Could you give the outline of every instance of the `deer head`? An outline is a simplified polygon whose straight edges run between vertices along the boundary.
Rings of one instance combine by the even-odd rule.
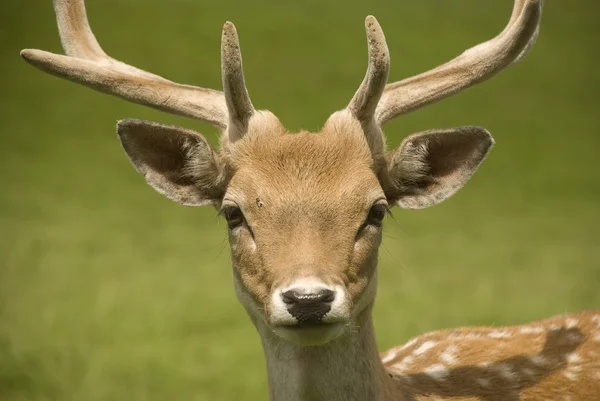
[[[472,176],[494,143],[490,134],[483,128],[467,127],[427,131],[408,136],[397,149],[387,151],[381,128],[391,119],[451,95],[487,79],[523,57],[536,39],[541,12],[542,0],[517,0],[508,26],[496,38],[472,48],[450,62],[412,78],[387,85],[390,60],[384,34],[374,17],[367,17],[368,65],[366,76],[346,108],[331,115],[319,133],[289,133],[272,113],[255,109],[245,86],[239,42],[234,25],[226,22],[222,36],[222,68],[223,92],[178,84],[110,58],[99,45],[88,26],[83,0],[54,0],[61,40],[67,57],[38,50],[23,50],[23,58],[44,71],[131,101],[211,123],[222,131],[221,148],[215,150],[201,134],[181,128],[137,120],[119,121],[117,131],[122,144],[133,165],[154,189],[176,202],[189,206],[213,205],[227,219],[236,293],[259,330],[268,330],[289,341],[302,345],[321,345],[341,335],[365,313],[369,313],[375,298],[377,257],[384,218],[392,206],[413,209],[429,207],[450,197]]]

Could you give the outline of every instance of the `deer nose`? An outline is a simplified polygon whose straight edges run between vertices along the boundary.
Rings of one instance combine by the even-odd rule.
[[[331,310],[331,304],[335,298],[335,292],[328,289],[323,289],[316,292],[306,293],[299,289],[291,289],[281,294],[282,300],[287,306],[288,312],[300,323],[319,323],[324,316]]]

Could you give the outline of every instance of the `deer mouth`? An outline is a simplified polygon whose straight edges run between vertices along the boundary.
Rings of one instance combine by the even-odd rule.
[[[323,322],[325,321],[314,322],[310,321],[308,322],[299,322],[295,324],[285,324],[277,325],[277,327],[293,330],[299,330],[297,331],[316,329],[326,329],[340,325],[345,325],[345,322],[341,321],[329,321]]]
[[[299,322],[296,324],[288,324],[273,326],[273,332],[283,339],[302,346],[315,346],[322,345],[340,336],[346,327],[346,323],[341,321],[333,322]]]

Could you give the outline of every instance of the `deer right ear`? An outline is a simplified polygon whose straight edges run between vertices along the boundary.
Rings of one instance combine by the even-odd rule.
[[[388,173],[391,186],[385,191],[389,202],[408,209],[420,209],[434,205],[450,197],[464,185],[475,172],[494,143],[492,136],[485,129],[477,127],[462,127],[448,129],[432,130],[411,135],[405,139],[397,149],[388,153]]]
[[[163,125],[146,121],[129,119],[120,121],[117,126],[117,130],[122,146],[136,169],[155,190],[169,198],[184,205],[195,206],[218,203],[224,194],[226,185],[226,169],[225,164],[221,157],[201,134],[193,131],[173,126]]]

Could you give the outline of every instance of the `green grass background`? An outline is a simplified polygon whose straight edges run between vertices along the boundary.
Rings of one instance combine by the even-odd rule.
[[[214,140],[217,132],[207,125],[145,109],[41,73],[20,60],[18,51],[29,47],[61,51],[50,0],[3,0],[0,6],[0,110],[2,117],[0,148],[0,401],[195,400],[265,400],[266,379],[259,339],[233,293],[225,225],[211,208],[184,208],[154,193],[130,166],[115,136],[115,120],[131,116],[198,129]],[[380,289],[374,318],[381,350],[425,331],[452,326],[516,324],[560,313],[600,307],[600,152],[598,50],[600,7],[595,0],[553,1],[546,1],[541,36],[526,61],[468,92],[395,121],[385,129],[392,147],[409,133],[432,128],[465,125],[485,125],[496,138],[497,146],[467,187],[446,203],[425,211],[394,211],[395,220],[387,220],[380,260]],[[363,17],[374,13],[386,31],[392,57],[391,80],[397,80],[435,66],[501,31],[510,14],[511,0],[302,1],[88,0],[89,17],[98,38],[110,55],[180,82],[220,88],[219,43],[223,21],[234,20],[240,32],[248,86],[256,107],[271,109],[291,129],[318,129],[330,113],[345,106],[362,79],[367,64]]]

